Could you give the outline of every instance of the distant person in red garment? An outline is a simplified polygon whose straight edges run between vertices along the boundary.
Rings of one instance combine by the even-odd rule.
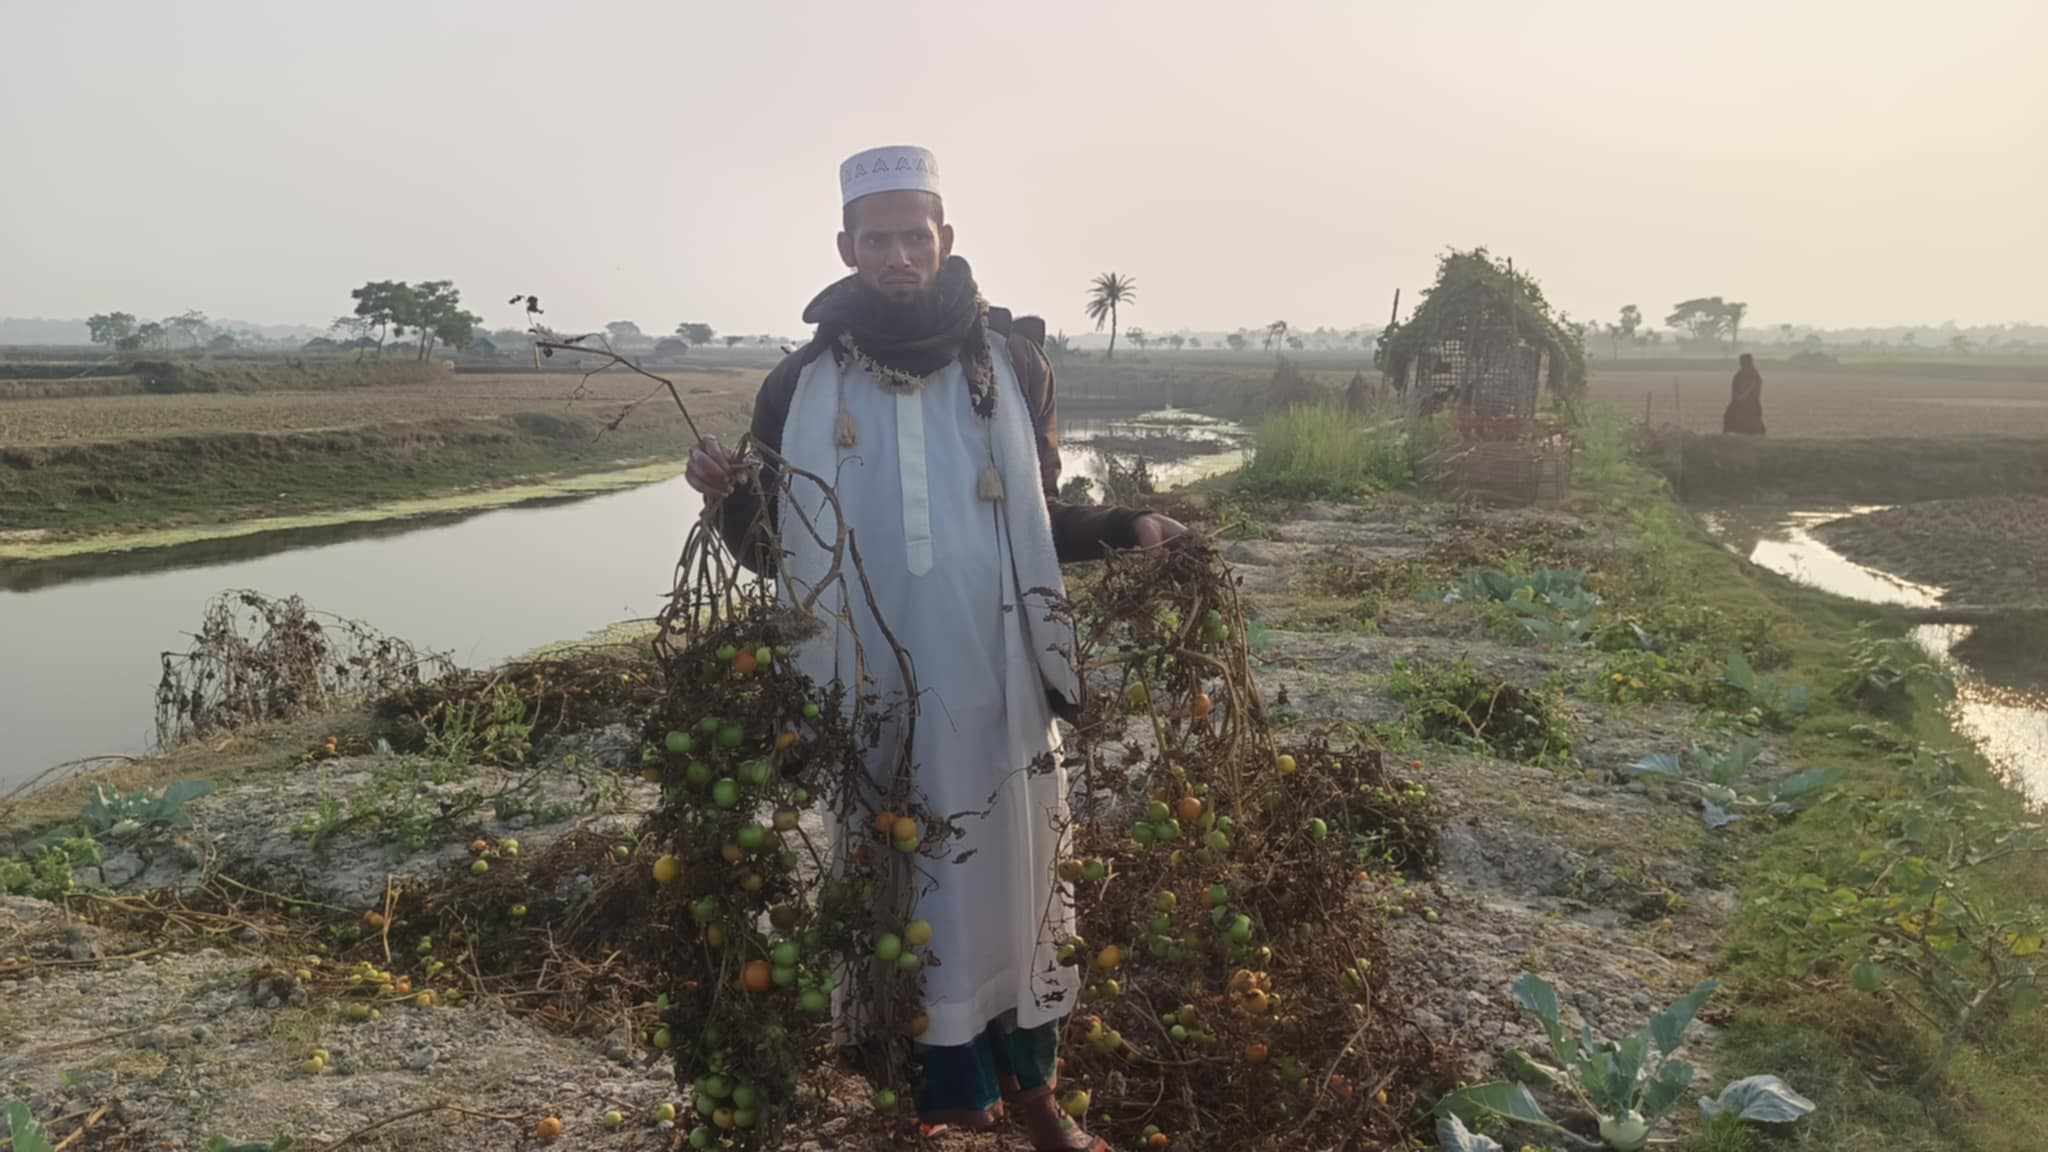
[[[1740,355],[1740,366],[1731,383],[1731,398],[1724,414],[1724,434],[1762,436],[1766,434],[1761,405],[1762,378],[1754,363],[1752,354]]]

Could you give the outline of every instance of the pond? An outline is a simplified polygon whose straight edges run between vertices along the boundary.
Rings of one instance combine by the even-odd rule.
[[[0,783],[0,792],[54,765],[89,756],[146,752],[154,737],[153,700],[164,650],[183,651],[209,600],[226,589],[250,589],[277,598],[296,594],[320,612],[356,619],[469,667],[487,666],[548,644],[578,639],[619,621],[649,618],[661,607],[680,546],[702,504],[679,478],[623,492],[453,517],[318,528],[154,551],[0,568]],[[1162,488],[1235,466],[1243,457],[1235,426],[1171,411],[1115,421],[1076,421],[1067,430],[1061,452],[1069,474],[1099,475],[1095,446],[1150,445]]]
[[[1992,625],[1923,624],[1914,629],[1915,643],[1951,672],[1958,686],[1953,711],[1957,729],[1976,744],[1989,761],[2037,804],[2048,803],[2048,644],[2010,641],[2040,628],[2014,620]],[[1852,508],[1774,513],[1759,519],[1754,512],[1706,514],[1708,528],[1757,565],[1808,585],[1855,600],[1917,608],[1940,607],[1944,589],[1913,583],[1848,559],[1815,537],[1812,530],[1824,523],[1874,509]]]

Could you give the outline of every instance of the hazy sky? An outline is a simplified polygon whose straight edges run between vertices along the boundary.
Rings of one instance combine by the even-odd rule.
[[[518,321],[506,297],[535,291],[565,328],[630,317],[652,332],[695,318],[729,331],[796,333],[805,300],[836,274],[837,161],[875,143],[920,142],[939,153],[960,243],[991,299],[1078,333],[1088,279],[1111,268],[1136,277],[1140,295],[1125,324],[1226,329],[1284,318],[1301,328],[1384,320],[1392,290],[1426,285],[1440,249],[1484,244],[1537,274],[1557,304],[1603,320],[1630,301],[1656,320],[1686,295],[1747,299],[1753,323],[1997,322],[2048,317],[2048,19],[2042,1],[1612,3],[877,3],[280,3],[0,0],[0,316],[74,316],[117,308],[152,316],[194,307],[252,322],[324,322],[349,308],[348,288],[372,278],[453,278],[493,328]]]

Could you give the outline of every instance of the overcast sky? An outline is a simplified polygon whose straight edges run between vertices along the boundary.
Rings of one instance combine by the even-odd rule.
[[[1600,320],[1633,301],[1654,321],[1681,297],[1718,294],[1751,302],[1751,323],[1991,322],[2048,319],[2048,17],[2040,0],[1924,2],[1512,3],[876,3],[330,3],[0,0],[0,316],[75,316],[118,308],[150,316],[192,308],[252,322],[327,322],[363,280],[452,278],[493,328],[518,321],[506,297],[535,291],[565,328],[628,317],[653,332],[691,318],[728,331],[794,333],[809,295],[836,276],[837,161],[871,144],[919,142],[939,154],[959,243],[991,299],[1078,333],[1087,280],[1111,268],[1137,278],[1138,302],[1124,321],[1154,328],[1381,322],[1396,286],[1413,298],[1445,246],[1487,245],[1538,275],[1556,304]]]

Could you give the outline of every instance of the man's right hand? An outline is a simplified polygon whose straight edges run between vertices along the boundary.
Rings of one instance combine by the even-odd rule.
[[[691,450],[686,469],[686,480],[693,489],[711,500],[721,499],[730,494],[738,482],[742,465],[738,454],[722,446],[716,436],[707,437]]]

